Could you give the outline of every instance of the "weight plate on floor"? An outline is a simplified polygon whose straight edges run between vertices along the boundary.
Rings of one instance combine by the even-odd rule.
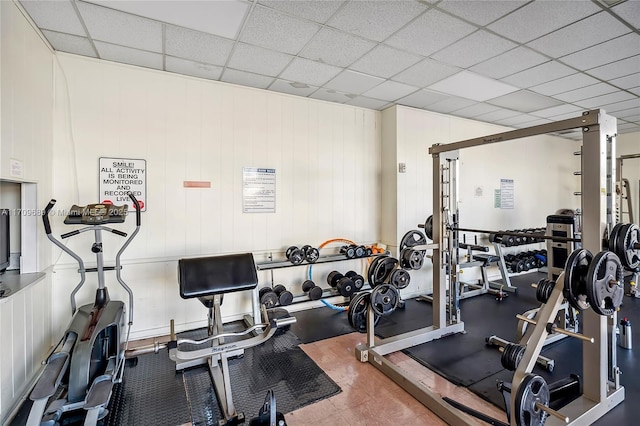
[[[516,424],[524,426],[540,425],[544,424],[548,415],[545,411],[538,408],[536,402],[549,407],[550,397],[550,392],[546,381],[540,376],[532,374],[526,374],[516,392],[515,409]]]
[[[521,345],[512,343],[508,343],[504,348],[501,358],[501,362],[504,368],[511,371],[515,371],[521,361],[525,351],[526,347]]]
[[[369,293],[362,292],[355,295],[351,300],[347,314],[348,314],[348,322],[355,330],[361,333],[366,333],[367,329],[367,323],[366,325],[368,305],[369,306],[370,297]],[[376,324],[380,321],[380,316],[374,316],[374,324]]]
[[[319,251],[317,248],[311,247],[305,251],[305,257],[308,263],[314,263],[319,259],[320,255]]]
[[[419,245],[423,245],[426,244],[426,237],[421,231],[417,230],[409,230],[403,237],[400,242],[399,249],[401,250]],[[426,253],[426,250],[422,250],[422,251]]]
[[[426,237],[432,240],[433,240],[433,216],[431,215],[426,219],[425,224],[425,228],[424,226]]]
[[[371,293],[370,297],[370,301],[374,314],[381,316],[386,316],[395,311],[399,304],[400,300],[398,289],[391,284],[382,284],[375,287]]]
[[[581,311],[589,308],[589,302],[587,296],[587,283],[586,283],[589,266],[593,259],[591,252],[586,249],[577,249],[571,253],[566,263],[563,292],[565,298],[573,308]]]
[[[390,278],[390,283],[399,289],[403,289],[407,287],[410,283],[411,278],[410,274],[407,270],[403,269],[396,269],[391,273]]]
[[[605,316],[612,315],[621,304],[624,296],[623,277],[623,268],[619,258],[614,252],[604,251],[597,254],[589,266],[587,277],[587,296],[590,304],[594,311],[600,315]]]
[[[419,270],[423,265],[425,255],[423,251],[418,250],[414,250],[410,248],[406,248],[401,251],[400,262],[402,267],[406,269]]]
[[[618,250],[615,252],[620,259],[624,267],[629,270],[634,270],[640,266],[640,249],[635,248],[640,239],[640,228],[634,224],[628,224],[625,226],[620,228],[617,241]]]
[[[547,303],[548,300],[555,286],[556,282],[551,280],[546,279],[542,279],[538,281],[536,292],[536,299],[541,303]]]

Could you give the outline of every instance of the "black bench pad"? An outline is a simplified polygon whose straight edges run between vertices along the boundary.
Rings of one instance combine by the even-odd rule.
[[[258,283],[257,273],[252,253],[184,259],[178,260],[178,267],[180,294],[183,299],[191,298],[254,289]]]

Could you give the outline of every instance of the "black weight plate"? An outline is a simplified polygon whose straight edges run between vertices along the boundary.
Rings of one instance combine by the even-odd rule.
[[[617,245],[618,235],[620,230],[624,224],[622,223],[617,223],[614,227],[610,234],[608,242],[608,247],[609,251],[617,252]]]
[[[400,242],[399,249],[401,250],[419,245],[423,245],[426,244],[426,237],[421,231],[417,230],[409,230],[403,237]]]
[[[339,279],[343,277],[343,275],[339,272],[337,271],[333,271],[328,274],[327,278],[327,282],[330,286],[335,288]]]
[[[619,258],[614,252],[604,251],[597,254],[589,266],[587,277],[587,296],[590,304],[594,311],[600,315],[605,316],[612,315],[621,304],[624,296],[623,277],[623,268]]]
[[[392,257],[382,257],[379,262],[377,262],[375,267],[373,271],[373,281],[369,281],[372,287],[380,285],[386,282],[389,277],[391,273],[396,267],[398,263],[398,260]]]
[[[414,250],[410,248],[407,248],[401,251],[401,266],[406,269],[419,270],[423,266],[424,258],[424,251]]]
[[[323,291],[321,287],[316,286],[312,288],[311,288],[308,293],[310,299],[313,300],[317,300],[321,299],[323,295]]]
[[[289,259],[291,254],[293,251],[298,249],[297,246],[291,246],[289,247],[288,247],[285,254],[287,259]]]
[[[392,314],[398,306],[400,301],[399,292],[395,286],[388,284],[382,284],[374,288],[370,296],[370,303],[375,314],[381,316],[386,316]]]
[[[589,308],[589,302],[587,296],[586,282],[589,266],[593,259],[591,252],[586,249],[578,249],[573,251],[566,262],[563,292],[565,298],[573,308],[581,311]]]
[[[354,282],[350,278],[343,276],[338,281],[336,287],[341,295],[345,297],[349,297],[353,295],[356,290]]]
[[[267,314],[270,320],[289,318],[291,315],[286,309],[282,308],[274,308],[270,309],[267,309]],[[274,335],[280,335],[286,333],[290,329],[291,325],[288,325],[277,329]]]
[[[367,273],[367,279],[371,288],[375,287],[375,279],[374,272],[379,262],[386,257],[389,257],[382,255],[384,256],[379,256],[375,257],[369,265]]]
[[[319,259],[320,255],[319,251],[317,248],[311,247],[309,249],[305,251],[305,257],[308,263],[314,263]]]
[[[290,305],[293,301],[293,295],[290,291],[286,290],[282,291],[278,294],[278,299],[279,303],[281,306],[285,306]]]
[[[426,219],[425,224],[425,228],[424,226],[426,237],[432,240],[433,240],[433,216],[431,215]]]
[[[359,291],[364,285],[364,277],[358,274],[357,274],[354,276],[350,277],[352,280],[354,284],[356,291]]]
[[[515,412],[516,424],[523,426],[543,425],[548,415],[545,411],[536,407],[536,402],[549,407],[550,398],[550,394],[548,386],[545,380],[540,376],[532,374],[526,374],[516,392],[515,407]]]
[[[403,269],[396,269],[391,273],[390,278],[390,284],[394,285],[397,289],[403,289],[407,287],[410,283],[411,278],[410,274],[407,270]]]
[[[304,293],[309,292],[312,288],[316,287],[315,283],[313,281],[309,280],[305,280],[302,284],[302,289]]]
[[[640,236],[640,228],[634,224],[629,224],[626,226],[622,227],[619,233],[619,238],[617,243],[620,248],[616,253],[619,257],[624,267],[629,270],[634,270],[640,266],[640,249],[636,249],[635,246],[639,242]]]
[[[313,247],[309,245],[305,245],[301,247],[301,249],[306,256],[307,251]]]
[[[278,297],[276,293],[272,291],[270,291],[263,294],[260,298],[260,303],[262,304],[268,309],[274,308],[278,303],[279,301]]]
[[[348,322],[355,330],[361,333],[366,333],[367,329],[366,328],[367,313],[370,297],[369,293],[362,292],[355,295],[350,302],[348,312]],[[379,322],[380,318],[379,316],[375,316],[374,321],[374,325]]]

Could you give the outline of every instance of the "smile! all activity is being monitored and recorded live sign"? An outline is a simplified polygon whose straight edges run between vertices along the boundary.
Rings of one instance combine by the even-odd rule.
[[[119,205],[127,204],[132,209],[136,208],[132,204],[128,194],[132,193],[140,203],[141,211],[146,211],[146,160],[138,159],[125,159],[119,158],[99,157],[99,198],[101,203],[108,203]]]

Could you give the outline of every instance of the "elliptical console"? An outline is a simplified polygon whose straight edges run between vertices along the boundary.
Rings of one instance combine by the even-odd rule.
[[[136,209],[136,228],[123,244],[116,255],[115,266],[105,267],[103,261],[102,230],[127,238],[127,233],[103,225],[124,222],[128,211],[128,207],[108,204],[73,205],[64,221],[68,225],[87,225],[82,228],[61,235],[61,240],[93,230],[95,240],[90,249],[96,256],[96,268],[85,268],[82,258],[53,236],[48,215],[57,200],[51,200],[43,212],[43,220],[47,237],[57,246],[75,259],[79,266],[80,281],[70,295],[73,318],[64,335],[47,359],[45,367],[29,396],[33,403],[26,425],[57,424],[66,412],[86,410],[84,425],[94,425],[108,414],[107,407],[114,384],[122,382],[129,333],[133,320],[133,293],[121,277],[121,255],[139,231],[141,221],[140,206],[136,198],[129,194]],[[127,323],[124,302],[111,300],[106,287],[104,271],[115,270],[117,280],[129,295],[129,315]],[[86,272],[96,272],[98,284],[94,303],[76,308],[75,295],[84,284]],[[55,394],[61,384],[65,385],[59,398],[47,405],[48,400]]]

